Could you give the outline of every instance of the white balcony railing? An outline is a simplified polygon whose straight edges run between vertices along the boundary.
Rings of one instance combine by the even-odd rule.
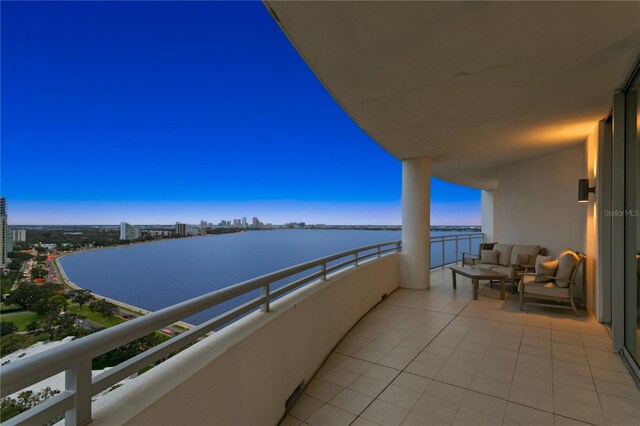
[[[430,240],[431,246],[430,264],[432,269],[440,268],[450,264],[458,263],[462,258],[462,252],[468,253],[477,254],[479,245],[484,242],[484,234],[480,233],[470,233],[466,234],[439,236],[432,236]]]
[[[349,267],[357,267],[359,263],[400,251],[400,240],[355,249],[297,265],[212,292],[76,340],[69,343],[4,366],[0,374],[0,396],[4,397],[65,371],[65,390],[41,404],[36,406],[5,422],[6,425],[23,424],[45,424],[64,414],[66,425],[83,425],[91,421],[91,401],[92,397],[142,369],[159,361],[184,348],[212,331],[219,330],[252,311],[269,312],[271,302],[318,279],[326,280],[327,276]],[[244,299],[249,297],[248,301],[229,309],[212,319],[138,355],[92,378],[92,359],[107,352],[192,315],[237,298]]]

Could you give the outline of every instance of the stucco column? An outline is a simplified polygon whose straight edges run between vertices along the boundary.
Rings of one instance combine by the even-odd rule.
[[[498,233],[498,221],[497,217],[499,209],[498,208],[498,202],[499,192],[497,188],[492,190],[481,190],[481,225],[485,240],[485,242],[496,242]]]
[[[431,159],[424,157],[407,159],[402,161],[402,252],[400,262],[400,288],[425,289],[430,287],[430,173]]]

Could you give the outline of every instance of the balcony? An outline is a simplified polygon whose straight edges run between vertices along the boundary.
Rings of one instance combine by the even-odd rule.
[[[398,289],[366,315],[338,345],[316,375],[282,424],[340,425],[447,424],[590,424],[638,424],[640,420],[640,392],[617,353],[612,350],[607,330],[590,314],[577,318],[569,311],[531,307],[520,312],[516,296],[507,293],[506,300],[500,300],[498,290],[484,286],[477,301],[473,301],[470,282],[466,279],[453,291],[449,270],[440,269],[431,272],[431,290]]]

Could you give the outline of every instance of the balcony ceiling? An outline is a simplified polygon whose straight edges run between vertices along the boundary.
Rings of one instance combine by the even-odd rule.
[[[425,156],[432,157],[432,174],[445,180],[479,188],[494,188],[497,184],[497,170],[500,165],[545,154],[582,142],[600,119],[607,115],[612,105],[612,94],[622,85],[640,50],[640,2],[614,3],[543,2],[325,2],[267,1],[266,5],[298,51],[338,103],[367,134],[398,159]]]

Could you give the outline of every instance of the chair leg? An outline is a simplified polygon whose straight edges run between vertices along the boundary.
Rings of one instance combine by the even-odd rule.
[[[570,297],[570,301],[572,309],[573,310],[576,317],[578,317],[580,316],[576,308],[576,306],[572,294]]]
[[[523,289],[519,289],[519,295],[520,307],[520,311],[524,311],[523,305],[524,303],[524,289],[522,288]]]

